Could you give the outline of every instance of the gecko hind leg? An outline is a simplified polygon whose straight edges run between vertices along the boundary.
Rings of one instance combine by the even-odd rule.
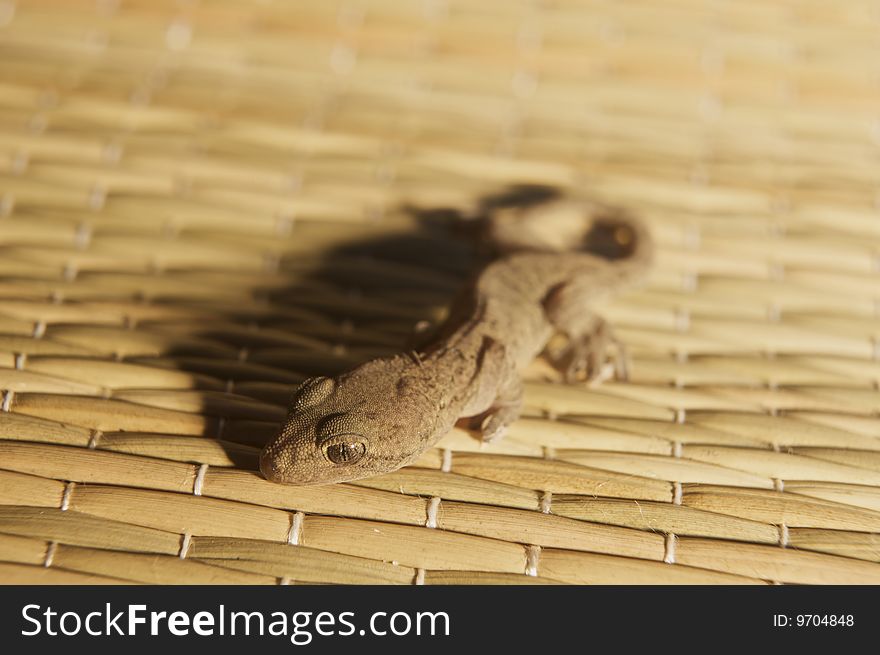
[[[608,351],[613,347],[614,377],[625,381],[629,376],[628,358],[625,347],[616,337],[609,323],[600,316],[584,309],[582,300],[578,300],[570,285],[564,285],[549,294],[544,304],[548,319],[555,328],[567,337],[567,344],[561,348],[549,348],[545,350],[545,355],[553,366],[562,374],[566,382],[596,381],[601,377],[604,363],[608,360]]]
[[[473,416],[465,418],[463,427],[474,433],[484,443],[490,443],[498,441],[504,437],[508,426],[519,417],[522,405],[523,387],[519,378],[515,376],[510,378],[508,383],[502,388],[492,405],[485,411]]]

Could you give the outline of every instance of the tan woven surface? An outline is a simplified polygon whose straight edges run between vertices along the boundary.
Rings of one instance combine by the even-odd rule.
[[[880,6],[875,2],[553,1],[316,2],[0,0],[0,582],[291,582],[880,583]],[[309,489],[272,485],[256,473],[255,455],[281,419],[291,388],[308,373],[329,372],[402,347],[417,320],[438,318],[474,262],[470,243],[445,229],[442,208],[464,208],[512,183],[553,184],[627,207],[645,217],[659,245],[659,260],[647,286],[616,299],[603,309],[633,354],[632,380],[593,387],[561,385],[539,361],[529,370],[525,414],[505,441],[483,449],[464,432],[454,432],[413,467],[361,483]]]

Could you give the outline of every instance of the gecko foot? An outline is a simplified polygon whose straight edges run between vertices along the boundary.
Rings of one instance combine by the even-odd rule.
[[[462,419],[459,423],[460,427],[469,431],[484,444],[493,443],[502,440],[506,434],[508,426],[519,417],[520,409],[520,403],[514,404],[497,405],[482,413],[475,416]]]
[[[514,376],[510,378],[501,390],[492,405],[486,410],[466,419],[465,427],[484,443],[492,443],[500,440],[505,436],[508,426],[519,417],[522,405],[523,391],[522,384],[518,377]]]
[[[551,355],[551,362],[562,374],[565,381],[569,383],[598,381],[602,377],[604,366],[608,358],[608,350],[613,347],[614,378],[625,381],[630,377],[625,346],[615,337],[608,323],[600,319],[590,332],[569,339],[569,344],[559,352]]]
[[[508,419],[503,416],[503,412],[496,412],[486,416],[480,424],[480,436],[483,443],[489,444],[503,439],[506,434],[508,425],[514,419]]]

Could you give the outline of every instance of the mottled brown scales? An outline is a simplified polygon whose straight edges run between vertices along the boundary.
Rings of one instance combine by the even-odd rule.
[[[543,351],[568,381],[595,379],[614,339],[608,324],[590,309],[593,304],[644,275],[651,261],[651,241],[643,226],[633,218],[582,202],[559,200],[527,208],[508,208],[491,212],[486,221],[488,238],[501,256],[488,265],[460,299],[433,342],[414,352],[373,360],[335,378],[321,377],[308,379],[297,389],[281,432],[263,450],[260,469],[269,480],[290,484],[323,484],[353,480],[390,472],[414,461],[462,419],[487,442],[500,438],[509,424],[518,417],[522,400],[521,369]],[[544,350],[554,333],[564,333],[568,345],[550,353]],[[618,363],[625,361],[618,346]],[[584,249],[569,250],[573,242]],[[618,374],[627,374],[621,364]]]

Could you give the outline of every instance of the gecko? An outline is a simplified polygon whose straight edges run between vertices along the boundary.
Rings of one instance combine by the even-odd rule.
[[[558,196],[519,206],[490,207],[482,219],[483,230],[496,255],[465,287],[435,335],[418,349],[371,360],[335,377],[320,376],[307,379],[294,391],[283,427],[261,452],[260,469],[266,480],[294,485],[316,485],[350,481],[390,472],[412,463],[459,423],[486,443],[499,439],[519,415],[523,400],[522,370],[542,353],[567,382],[596,381],[605,363],[610,345],[616,347],[616,374],[626,379],[625,352],[608,323],[590,308],[597,303],[644,278],[653,258],[652,238],[642,222],[626,212],[589,201]],[[548,347],[556,334],[563,335],[563,347]]]

